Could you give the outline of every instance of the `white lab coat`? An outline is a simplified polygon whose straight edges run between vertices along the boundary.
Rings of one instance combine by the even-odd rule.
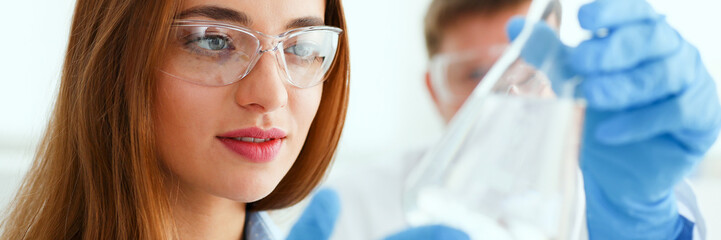
[[[408,228],[404,217],[402,201],[402,194],[406,178],[410,172],[419,162],[424,150],[393,154],[382,158],[365,161],[361,166],[341,165],[335,167],[326,185],[338,191],[342,205],[339,218],[331,239],[354,240],[382,239],[392,234]],[[699,209],[694,192],[689,182],[685,181],[675,188],[680,214],[694,223],[694,240],[705,240],[706,232],[705,223]]]

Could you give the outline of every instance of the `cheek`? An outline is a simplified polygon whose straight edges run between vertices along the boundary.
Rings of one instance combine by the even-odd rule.
[[[184,175],[187,180],[196,182],[201,180],[196,178],[206,174],[189,174],[202,170],[203,162],[199,160],[212,155],[213,145],[213,134],[212,130],[217,128],[223,93],[213,92],[199,86],[171,78],[159,77],[155,96],[154,111],[154,126],[156,134],[156,148],[160,159],[164,165],[170,169],[173,175]]]
[[[438,105],[439,111],[442,116],[446,122],[449,122],[463,105],[466,99],[466,98],[459,96],[455,96],[450,99],[446,99],[446,101],[440,101]]]
[[[315,117],[317,113],[319,107],[323,92],[323,84],[319,85],[309,89],[298,89],[296,93],[292,93],[294,102],[296,103],[296,109],[293,114],[295,114],[297,118],[302,119],[303,123],[307,124],[306,129],[309,128],[311,123]]]
[[[205,96],[202,91],[173,79],[165,79],[161,78],[158,83],[158,89],[156,93],[154,113],[155,127],[157,131],[156,137],[160,140],[158,148],[165,151],[172,149],[182,150],[182,145],[195,143],[191,139],[198,139],[213,126],[209,126],[214,121],[207,121],[213,118],[213,106],[218,106],[213,101],[212,96]]]
[[[307,89],[294,89],[289,92],[289,101],[290,113],[295,121],[295,123],[297,130],[296,142],[302,146],[305,141],[309,129],[318,111],[323,91],[323,84]]]

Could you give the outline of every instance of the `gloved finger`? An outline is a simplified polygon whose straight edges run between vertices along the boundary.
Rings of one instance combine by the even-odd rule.
[[[627,70],[650,61],[660,60],[679,51],[685,43],[680,35],[665,21],[655,21],[630,24],[624,26],[610,32],[607,37],[599,38],[594,38],[583,42],[576,48],[570,52],[569,65],[577,72],[582,75]]]
[[[408,229],[388,237],[384,240],[414,240],[418,239],[431,240],[469,240],[470,238],[467,234],[459,230],[445,226],[441,225],[433,225],[429,226],[426,226]]]
[[[703,69],[698,71],[706,76],[703,81],[692,89],[687,94],[681,95],[689,109],[688,113],[682,115],[694,116],[693,119],[685,121],[686,125],[691,127],[680,128],[672,132],[673,137],[685,143],[693,143],[693,146],[685,146],[689,151],[693,151],[699,154],[705,154],[708,149],[714,144],[721,130],[721,104],[719,101],[716,84],[707,72]]]
[[[560,40],[556,32],[544,22],[540,22],[533,26],[533,30],[530,37],[520,53],[523,60],[545,73],[552,82],[551,86],[556,93],[560,95],[560,87],[564,81],[571,78],[574,74],[566,64],[566,59],[569,51],[569,47],[565,46]],[[526,22],[523,18],[517,17],[513,17],[509,22],[507,26],[507,31],[509,38],[515,40],[521,32]]]
[[[521,16],[513,16],[509,21],[506,26],[506,31],[508,36],[511,41],[514,41],[520,34],[525,24],[525,19]]]
[[[647,107],[640,108],[619,114],[601,123],[594,133],[600,142],[611,145],[618,145],[637,142],[664,134],[670,134],[678,140],[690,151],[704,152],[712,144],[721,122],[721,112],[714,82],[709,77],[693,84],[679,95],[664,100]],[[711,138],[699,138],[699,134],[709,135]]]
[[[677,53],[663,60],[644,63],[636,68],[627,72],[606,73],[586,75],[579,88],[586,99],[589,107],[604,110],[621,110],[648,104],[678,93],[683,90],[695,80],[704,79],[705,70],[697,50],[686,42]]]
[[[522,55],[525,61],[533,65],[537,68],[541,66],[546,59],[550,56],[558,55],[555,52],[564,50],[565,47],[558,37],[556,32],[546,24],[542,22],[540,22],[533,27],[533,31],[529,40],[525,47],[523,48]],[[523,18],[515,17],[511,19],[507,25],[507,32],[510,39],[515,40],[522,30],[526,21]]]
[[[288,240],[314,239],[328,239],[332,233],[340,210],[340,201],[336,192],[330,189],[322,189],[315,194],[307,208],[304,211],[300,218],[292,228],[287,237]]]
[[[582,6],[579,10],[578,15],[579,22],[582,28],[595,32],[601,29],[612,28],[634,22],[650,21],[658,20],[664,16],[659,14],[644,0],[598,0]]]

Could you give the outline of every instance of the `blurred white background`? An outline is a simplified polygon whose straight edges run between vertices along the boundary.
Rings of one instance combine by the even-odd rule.
[[[352,62],[351,99],[346,126],[336,162],[340,167],[362,164],[364,160],[392,151],[396,151],[427,143],[440,136],[442,125],[425,90],[423,76],[427,61],[422,32],[422,22],[429,0],[345,0],[344,4],[348,20]],[[46,124],[57,88],[74,4],[74,0],[42,0],[38,1],[5,1],[0,19],[3,29],[0,39],[0,78],[2,82],[0,89],[0,180],[0,210],[6,204],[28,166],[36,144]],[[665,13],[669,21],[691,42],[699,48],[704,60],[715,79],[721,79],[721,33],[716,25],[721,22],[721,2],[706,0],[649,0],[659,12]],[[709,239],[721,238],[721,233],[713,231],[721,228],[721,195],[717,194],[721,184],[721,145],[717,144],[693,179],[711,230]],[[564,12],[563,40],[572,46],[582,40],[584,35],[578,26],[569,23],[575,22],[575,11],[582,2],[577,0],[562,0]]]

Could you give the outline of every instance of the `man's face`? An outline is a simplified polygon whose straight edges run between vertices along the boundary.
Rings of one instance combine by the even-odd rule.
[[[464,53],[476,51],[482,51],[489,54],[479,54],[474,61],[485,65],[489,68],[495,61],[500,54],[497,50],[498,46],[506,45],[510,42],[506,32],[506,25],[510,18],[517,15],[525,15],[529,9],[530,1],[523,4],[490,14],[469,14],[461,16],[451,23],[444,29],[438,54],[457,53]],[[468,87],[457,87],[465,91],[455,91],[453,100],[440,101],[438,92],[435,91],[431,83],[430,74],[426,74],[426,84],[431,95],[439,111],[446,123],[454,116],[477,83],[477,81]],[[469,78],[480,79],[478,76],[469,76]],[[472,71],[468,75],[479,75]]]

